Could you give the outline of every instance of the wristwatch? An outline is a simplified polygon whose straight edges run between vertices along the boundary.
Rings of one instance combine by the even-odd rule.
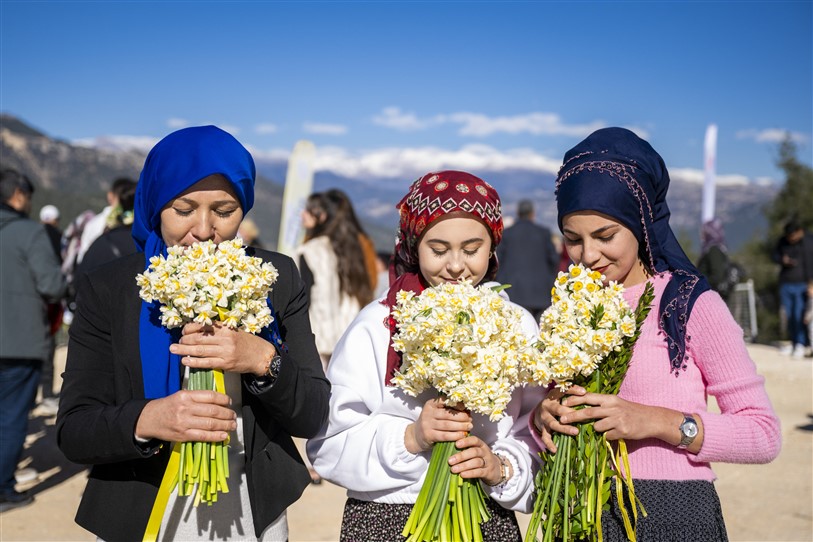
[[[266,373],[259,377],[255,377],[256,383],[261,387],[266,387],[271,385],[275,382],[279,375],[281,364],[281,357],[279,354],[275,354],[269,362]]]
[[[698,433],[698,426],[696,421],[691,414],[683,413],[684,418],[679,427],[680,432],[682,437],[680,442],[677,448],[684,449],[691,445]]]

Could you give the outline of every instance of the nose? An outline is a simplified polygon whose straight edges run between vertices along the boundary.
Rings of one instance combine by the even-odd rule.
[[[205,241],[214,239],[215,233],[214,223],[208,213],[202,212],[204,213],[198,213],[192,226],[191,233],[197,241]]]
[[[588,240],[583,242],[581,258],[581,262],[580,263],[587,267],[593,267],[599,260],[601,256],[601,253],[596,244],[590,240]]]
[[[446,266],[448,272],[453,276],[459,275],[463,272],[464,268],[462,257],[460,253],[454,251],[450,251],[448,260]]]

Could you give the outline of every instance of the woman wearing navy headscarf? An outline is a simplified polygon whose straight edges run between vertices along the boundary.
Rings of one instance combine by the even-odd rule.
[[[637,539],[697,542],[726,540],[727,536],[710,462],[767,463],[778,455],[781,442],[780,424],[744,344],[742,332],[718,294],[714,292],[685,255],[668,224],[670,213],[665,199],[670,178],[661,156],[645,141],[626,129],[609,128],[596,131],[567,153],[557,179],[558,222],[570,258],[625,286],[625,300],[634,307],[648,282],[654,285],[655,296],[618,395],[594,394],[574,385],[564,399],[558,391],[551,391],[536,410],[533,419],[541,447],[555,454],[552,431],[577,435],[579,422],[594,420],[594,427],[610,440],[626,439],[636,492],[648,515],[637,519]],[[614,499],[612,510],[602,515],[604,541],[627,540],[620,512]],[[715,396],[721,413],[708,411],[707,395]]]
[[[160,324],[157,304],[140,300],[135,277],[146,269],[151,257],[167,253],[167,247],[211,240],[217,243],[234,238],[240,222],[253,205],[254,163],[248,151],[231,135],[213,126],[185,128],[166,136],[149,152],[137,188],[133,236],[140,252],[102,266],[80,278],[78,290],[79,308],[72,325],[57,425],[58,444],[69,460],[93,466],[75,521],[104,540],[142,540],[173,442],[196,441],[220,442],[230,435],[229,456],[230,467],[229,490],[212,506],[192,507],[192,497],[170,497],[158,538],[191,540],[234,539],[287,540],[286,508],[299,497],[311,478],[290,437],[310,438],[327,418],[329,390],[310,329],[304,285],[292,260],[284,255],[248,248],[247,253],[272,263],[280,273],[268,301],[276,320],[258,336],[221,327],[190,324],[172,332]],[[181,390],[183,367],[222,369],[226,376],[226,395],[208,391]]]

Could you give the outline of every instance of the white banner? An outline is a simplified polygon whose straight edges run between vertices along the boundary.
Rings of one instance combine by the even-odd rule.
[[[283,198],[279,237],[277,251],[287,255],[292,256],[300,243],[304,232],[301,223],[301,213],[304,209],[307,198],[312,192],[313,184],[315,153],[315,147],[312,142],[305,140],[300,140],[295,145],[289,159]]]
[[[715,188],[716,180],[716,159],[717,127],[714,123],[707,126],[705,137],[704,150],[704,170],[705,174],[702,198],[702,210],[701,223],[704,223],[715,218],[715,204],[716,192]]]

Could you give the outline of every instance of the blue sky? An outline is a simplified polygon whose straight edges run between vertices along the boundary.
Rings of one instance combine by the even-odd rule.
[[[811,2],[241,2],[0,1],[0,108],[53,136],[71,141],[146,146],[181,126],[214,123],[230,131],[258,157],[284,158],[298,139],[311,139],[318,149],[318,168],[350,176],[377,175],[404,179],[441,166],[482,171],[515,167],[555,173],[564,152],[599,126],[619,125],[633,128],[661,152],[674,177],[702,179],[704,131],[710,122],[719,127],[717,173],[722,181],[782,179],[775,165],[777,141],[787,130],[798,141],[800,158],[810,164],[813,115],[813,11]]]

